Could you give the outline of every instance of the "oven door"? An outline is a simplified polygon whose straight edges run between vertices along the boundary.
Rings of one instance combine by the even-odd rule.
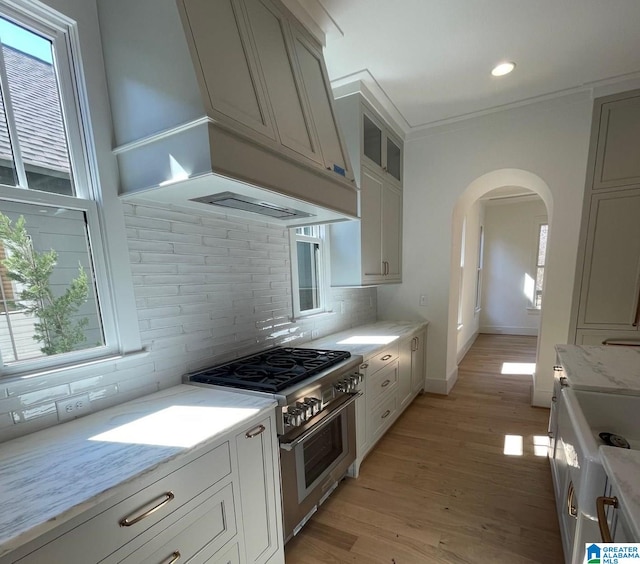
[[[286,541],[296,534],[317,508],[332,491],[355,459],[355,402],[361,393],[345,395],[344,401],[315,417],[303,427],[280,438],[284,524]]]

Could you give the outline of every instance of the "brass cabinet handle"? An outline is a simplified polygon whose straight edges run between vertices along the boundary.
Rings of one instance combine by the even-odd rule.
[[[617,508],[618,506],[618,501],[617,497],[609,497],[601,496],[596,498],[596,502],[597,516],[602,542],[607,543],[613,543],[606,516],[605,507],[607,505]]]
[[[381,415],[381,419],[384,419],[389,416],[391,412],[390,410],[386,410],[382,416]]]
[[[165,564],[173,564],[178,561],[181,557],[181,553],[178,551],[174,551],[168,558],[168,559]]]
[[[360,368],[364,370],[368,368],[368,363],[364,363],[360,365]]]
[[[561,365],[554,365],[553,368],[553,370],[557,372],[561,372],[563,370]]]
[[[552,402],[556,403],[557,401],[557,396],[553,395],[555,396],[552,396],[551,401],[552,399]]]
[[[567,496],[567,511],[570,516],[577,518],[577,509],[573,502],[574,502],[575,490],[574,486],[572,481],[570,481]]]
[[[381,385],[382,388],[383,386],[383,388],[388,386],[391,382],[389,379],[385,380]]]
[[[259,435],[264,432],[267,428],[263,425],[261,424],[256,427],[250,430],[245,433],[245,437],[250,439],[255,437]]]
[[[393,355],[392,354],[388,354],[386,355],[385,355],[379,360],[384,361],[385,361],[391,358],[392,358]]]
[[[154,513],[174,499],[175,495],[170,490],[157,498],[157,499],[162,498],[162,499],[159,503],[148,510],[135,517],[130,516],[123,519],[119,522],[121,527],[128,527],[133,525],[137,523]]]
[[[617,339],[611,338],[613,339],[606,339],[602,341],[602,345],[617,346],[640,346],[640,340],[636,339]]]

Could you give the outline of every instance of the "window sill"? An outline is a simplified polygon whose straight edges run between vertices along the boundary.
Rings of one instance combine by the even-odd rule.
[[[71,374],[74,380],[84,377],[84,373],[90,374],[95,373],[96,368],[110,363],[123,362],[143,358],[149,354],[149,350],[143,349],[142,350],[121,354],[112,355],[95,359],[77,362],[77,363],[43,369],[28,373],[11,374],[4,377],[0,376],[0,380],[3,386],[18,382],[28,388],[31,381],[35,382],[41,379],[46,379],[54,384],[59,378],[61,382],[67,383]]]
[[[293,323],[300,322],[306,320],[313,320],[335,315],[336,313],[333,309],[328,311],[318,312],[308,314],[304,314],[297,317],[293,316],[289,317],[289,321]]]

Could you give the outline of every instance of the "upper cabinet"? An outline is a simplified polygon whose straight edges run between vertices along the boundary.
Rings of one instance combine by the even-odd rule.
[[[356,178],[360,187],[360,220],[331,225],[330,231],[331,251],[331,270],[332,286],[376,285],[402,282],[402,144],[361,96],[357,94],[345,97],[336,101],[338,113]]]
[[[189,203],[193,207],[210,206],[215,194],[231,191],[284,208],[279,217],[289,225],[333,221],[357,216],[357,188],[340,131],[321,47],[279,0],[98,0],[99,12],[115,136],[123,193],[170,203]],[[291,210],[302,212],[296,218],[287,213]],[[333,215],[323,214],[321,209],[336,211]],[[296,202],[318,207],[317,211]],[[284,202],[279,196],[293,199]]]
[[[589,162],[585,194],[572,317],[571,339],[578,344],[640,344],[640,160],[636,157],[640,146],[640,91],[636,90],[595,100]]]
[[[361,130],[362,140],[361,145],[363,162],[374,168],[398,186],[402,187],[402,143],[372,112],[363,106]]]
[[[593,188],[598,189],[640,185],[640,163],[638,143],[640,139],[640,96],[637,91],[628,94],[616,95],[607,102],[596,102],[597,113],[594,117],[594,124],[597,128],[597,145],[595,149],[595,166],[593,182]]]

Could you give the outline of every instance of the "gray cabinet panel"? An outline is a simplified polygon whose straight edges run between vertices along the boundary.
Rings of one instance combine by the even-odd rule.
[[[626,330],[633,329],[636,321],[640,288],[640,189],[593,195],[586,246],[589,259],[585,265],[580,303],[579,327],[600,326]]]
[[[185,12],[197,51],[193,48],[201,71],[200,76],[204,83],[203,94],[210,100],[210,109],[219,111],[239,123],[273,139],[275,135],[253,55],[244,19],[243,11],[237,0],[216,0],[216,9],[212,10],[210,0],[183,0]]]
[[[367,169],[362,169],[361,204],[362,271],[363,280],[373,281],[383,275],[381,256],[382,234],[382,197],[385,189],[383,181],[377,175],[369,173]]]
[[[286,40],[285,21],[273,5],[264,0],[247,0],[246,5],[249,21],[256,46],[257,56],[259,60],[281,143],[285,146],[317,162],[321,162],[321,157],[315,145],[310,124],[303,103],[300,86],[296,80],[292,57]]]
[[[401,276],[401,260],[402,246],[401,242],[402,234],[402,193],[387,184],[383,192],[382,209],[383,238],[382,239],[382,256],[383,262],[386,262],[386,274],[388,279],[393,278],[400,280]]]
[[[601,109],[594,184],[594,189],[640,184],[640,97],[633,97],[603,104]]]
[[[293,30],[295,49],[306,93],[309,99],[313,120],[315,124],[325,167],[335,171],[335,165],[344,171],[349,170],[338,132],[338,126],[332,106],[332,93],[324,67],[321,52],[317,51],[310,43],[303,38],[299,31],[294,26]]]

